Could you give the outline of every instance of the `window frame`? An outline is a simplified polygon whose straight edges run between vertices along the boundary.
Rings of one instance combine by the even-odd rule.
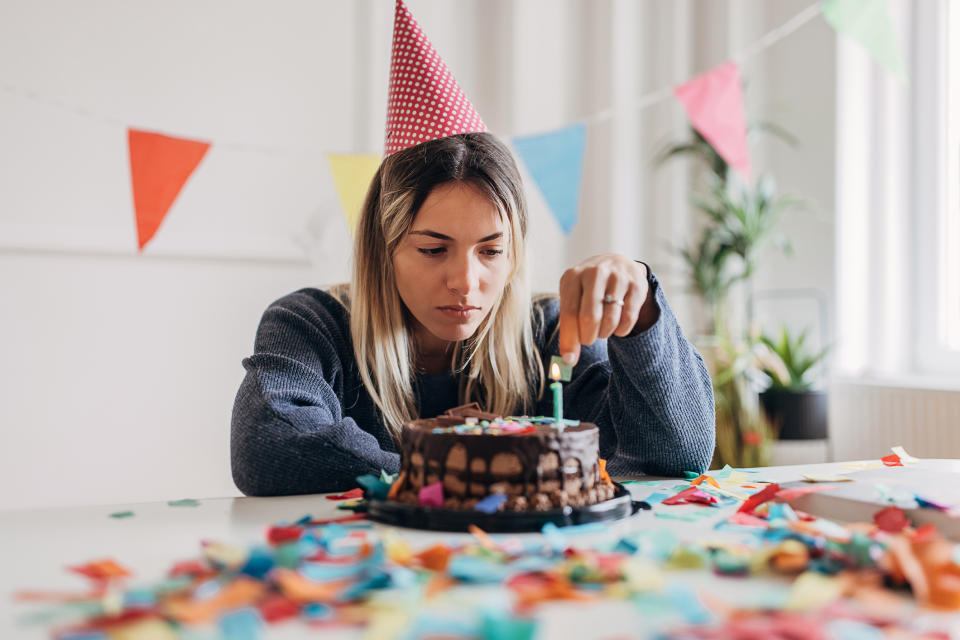
[[[914,20],[914,61],[911,80],[914,85],[913,123],[915,196],[912,203],[917,222],[913,250],[917,301],[912,310],[913,341],[912,368],[915,373],[931,375],[960,375],[960,203],[958,199],[960,154],[960,41],[960,7],[944,0],[916,4]]]

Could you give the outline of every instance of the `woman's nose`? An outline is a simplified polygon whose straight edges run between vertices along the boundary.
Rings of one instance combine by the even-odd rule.
[[[472,255],[468,255],[456,256],[449,261],[449,269],[447,275],[447,287],[461,295],[467,295],[479,286],[478,270],[478,266]]]

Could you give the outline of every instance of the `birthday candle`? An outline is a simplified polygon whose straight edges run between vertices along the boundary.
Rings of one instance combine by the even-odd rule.
[[[558,431],[563,431],[564,427],[562,400],[562,385],[559,379],[561,375],[559,364],[555,362],[551,364],[550,371],[551,377],[554,381],[550,386],[553,393],[554,422]]]

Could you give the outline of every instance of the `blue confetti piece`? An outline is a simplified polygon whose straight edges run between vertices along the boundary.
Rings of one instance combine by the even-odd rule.
[[[368,591],[378,589],[383,589],[389,587],[391,583],[390,575],[385,571],[378,569],[368,576],[352,585],[341,593],[338,600],[342,602],[348,602],[358,599]]]
[[[486,613],[482,620],[480,637],[484,640],[532,640],[537,630],[537,624],[535,620],[524,618],[519,618],[497,614]]]
[[[233,640],[257,640],[262,636],[263,628],[263,622],[258,612],[251,608],[243,608],[224,614],[219,621],[219,629],[223,637]]]
[[[651,494],[645,498],[643,500],[651,504],[659,503],[666,498],[670,497],[670,494],[656,492]]]
[[[505,580],[512,572],[503,565],[495,564],[478,556],[459,555],[453,557],[448,565],[447,571],[450,576],[461,581],[480,584],[487,583],[499,583]]]
[[[561,528],[557,527],[551,523],[547,523],[562,531],[563,535],[582,535],[605,532],[609,529],[609,525],[597,522],[598,523],[588,523],[577,525],[566,526]]]
[[[548,542],[553,550],[559,552],[564,550],[569,546],[566,537],[553,522],[549,522],[542,526],[541,532],[546,537]]]
[[[705,624],[711,621],[712,617],[710,613],[692,590],[687,587],[678,585],[668,587],[667,596],[675,610],[681,613],[685,621],[690,624]]]
[[[268,550],[262,547],[255,547],[251,550],[246,563],[240,571],[242,573],[250,576],[258,580],[262,580],[275,565],[273,554]]]
[[[555,567],[559,561],[557,557],[531,556],[524,556],[509,564],[510,569],[519,573],[524,573],[545,571]]]
[[[305,562],[300,568],[301,575],[315,582],[329,582],[358,577],[363,574],[365,567],[363,563],[351,564]]]
[[[365,474],[356,478],[357,483],[366,490],[367,497],[375,499],[386,499],[388,493],[390,489],[391,485],[382,481],[380,477],[369,474]]]
[[[507,495],[495,493],[487,496],[478,502],[475,506],[475,510],[488,514],[492,514],[498,511],[499,507],[507,501]]]
[[[222,587],[219,581],[215,579],[211,579],[202,583],[195,588],[193,594],[194,599],[200,601],[207,600],[219,593]]]
[[[305,605],[301,610],[302,615],[311,620],[317,621],[322,620],[334,618],[334,609],[328,605],[320,603],[311,603]]]
[[[465,620],[460,617],[455,617],[424,613],[417,617],[404,637],[418,640],[422,638],[437,637],[454,637],[475,638],[480,634],[476,620]]]
[[[145,588],[135,588],[126,592],[123,597],[124,608],[151,608],[156,605],[157,601],[156,593],[154,590]]]
[[[826,625],[829,637],[838,640],[882,640],[887,636],[876,628],[871,625],[853,620],[841,620],[829,621]]]

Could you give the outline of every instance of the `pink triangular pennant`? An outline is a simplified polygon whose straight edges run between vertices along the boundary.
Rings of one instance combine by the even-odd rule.
[[[128,129],[129,154],[134,204],[139,248],[141,252],[155,234],[186,181],[196,168],[210,147],[209,143],[172,137],[140,130]]]
[[[675,95],[684,106],[692,125],[713,147],[728,164],[738,170],[745,179],[750,180],[751,172],[746,133],[741,79],[738,65],[734,62],[728,62],[704,73],[675,88]]]

